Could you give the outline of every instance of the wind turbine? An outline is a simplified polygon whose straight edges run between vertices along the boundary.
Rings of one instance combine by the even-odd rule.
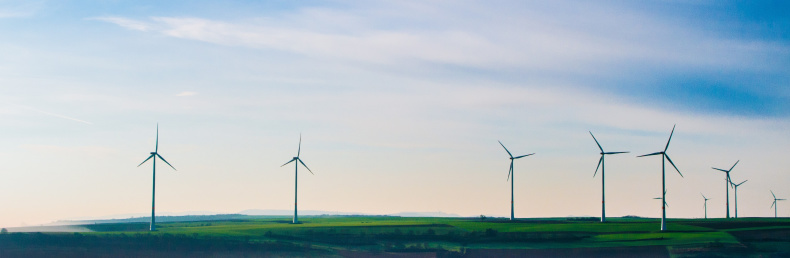
[[[663,204],[663,205],[668,207],[668,205],[666,201],[664,199]],[[652,199],[660,200],[664,198],[663,197],[657,197],[655,198]],[[664,192],[664,196],[666,193],[666,189]]]
[[[594,139],[600,150],[601,157],[600,158],[593,177],[596,175],[599,167],[601,168],[602,174],[601,180],[602,182],[602,211],[601,222],[605,222],[605,179],[605,164],[604,159],[605,155],[611,155],[616,154],[627,153],[629,152],[606,152],[604,151],[599,143],[592,133],[590,132],[591,135],[593,139]]]
[[[726,173],[726,180],[725,184],[726,192],[726,218],[730,218],[729,201],[729,189],[731,181],[730,174],[731,170],[738,164],[739,160],[728,170],[721,169],[713,167],[711,167],[715,170],[721,171]]]
[[[701,194],[704,199],[704,204],[703,208],[704,206],[705,215],[705,219],[707,219],[707,205],[706,205],[708,200],[710,200],[710,199],[705,197],[704,194],[701,193]]]
[[[143,164],[149,160],[153,158],[153,184],[152,189],[153,187],[152,194],[152,210],[150,227],[150,231],[155,231],[155,190],[156,168],[156,158],[159,158],[169,166],[175,170],[177,170],[158,153],[158,125],[157,123],[156,143],[154,152],[150,152],[150,156],[137,166],[139,167]]]
[[[735,218],[738,218],[737,207],[737,188],[748,180],[744,180],[743,182],[737,184],[730,182],[731,186],[732,187],[734,188],[735,208]]]
[[[660,200],[664,197],[655,197],[657,198],[653,198],[653,199]],[[667,205],[666,201],[664,201],[664,206],[667,206],[668,208],[668,203]]]
[[[297,205],[297,196],[298,190],[297,192],[298,172],[298,164],[302,164],[310,173],[314,175],[312,171],[308,168],[300,158],[301,142],[301,133],[300,135],[299,145],[298,149],[297,156],[292,158],[291,160],[281,166],[282,167],[292,162],[295,162],[295,198],[294,209],[293,224],[298,224]]]
[[[514,184],[513,182],[514,170],[513,168],[514,160],[529,156],[536,154],[535,153],[514,157],[509,150],[500,142],[502,141],[498,141],[500,144],[506,151],[510,157],[510,165],[509,170],[508,179],[511,183],[511,210],[510,221],[514,220],[514,197],[513,190]]]
[[[775,209],[775,218],[777,218],[777,208],[778,206],[777,201],[783,200],[787,200],[785,199],[777,199],[775,195],[771,189],[771,193],[773,196],[774,200],[771,206],[772,207]]]
[[[665,219],[666,221],[666,210],[665,208],[666,204],[665,197],[666,193],[665,178],[665,160],[670,162],[670,164],[674,167],[681,177],[683,177],[679,170],[672,161],[666,153],[672,136],[674,132],[675,127],[673,124],[673,128],[668,140],[666,146],[664,150],[660,152],[656,152],[639,156],[637,157],[641,157],[657,155],[662,155],[662,188],[663,192],[662,199],[665,199],[662,203],[662,210],[661,229],[662,231],[666,230]]]

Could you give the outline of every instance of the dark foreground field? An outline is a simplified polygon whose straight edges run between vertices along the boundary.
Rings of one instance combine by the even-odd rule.
[[[438,218],[360,217],[304,217],[302,224],[292,225],[285,217],[254,217],[221,221],[175,222],[158,224],[160,230],[152,233],[146,231],[148,223],[118,223],[87,225],[83,226],[93,232],[71,233],[18,233],[0,234],[0,257],[257,257],[300,256],[333,257],[751,257],[790,257],[790,219],[774,219],[764,218],[669,220],[667,232],[658,231],[659,223],[657,219],[611,219],[606,223],[596,222],[592,219],[524,219],[513,222],[497,219]]]

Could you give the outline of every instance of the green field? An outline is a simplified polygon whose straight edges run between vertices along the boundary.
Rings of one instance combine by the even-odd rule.
[[[158,232],[147,232],[148,223],[116,223],[84,225],[93,232],[77,233],[22,233],[0,234],[0,257],[29,256],[112,256],[116,255],[173,257],[178,256],[336,256],[340,257],[391,256],[497,257],[506,256],[589,256],[708,257],[790,256],[790,219],[754,218],[724,219],[669,219],[666,232],[659,231],[659,220],[636,218],[610,218],[607,223],[597,222],[593,219],[568,219],[564,218],[522,219],[512,222],[504,219],[454,218],[410,218],[379,216],[326,216],[304,217],[301,224],[290,224],[290,217],[251,216],[244,219],[212,221],[158,223]]]

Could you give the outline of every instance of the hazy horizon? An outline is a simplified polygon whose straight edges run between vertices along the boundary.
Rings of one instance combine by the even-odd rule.
[[[515,161],[515,217],[600,216],[601,175],[592,178],[600,155],[590,130],[606,151],[631,151],[606,158],[607,216],[660,217],[661,171],[661,158],[635,156],[663,150],[673,125],[678,125],[667,152],[686,178],[667,167],[667,218],[703,217],[703,192],[708,198],[708,217],[724,217],[724,174],[710,167],[728,168],[740,160],[731,175],[734,181],[750,180],[738,189],[739,217],[773,217],[771,190],[780,198],[790,198],[790,133],[790,7],[786,2],[659,1],[621,2],[525,1],[221,1],[0,1],[0,129],[0,228],[42,224],[64,218],[151,213],[151,163],[136,167],[154,150],[155,130],[159,123],[159,153],[179,171],[158,162],[156,206],[158,214],[198,211],[235,212],[247,209],[293,210],[293,166],[279,167],[296,155],[300,132],[302,136],[301,157],[316,175],[299,170],[299,209],[386,214],[407,211],[439,211],[467,216],[509,216],[510,206],[509,160],[498,139],[515,155],[537,153]],[[779,203],[779,216],[790,217],[790,203]]]

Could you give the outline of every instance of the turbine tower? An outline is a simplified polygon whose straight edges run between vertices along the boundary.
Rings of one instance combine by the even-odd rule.
[[[777,199],[775,195],[771,189],[771,193],[773,196],[774,200],[771,206],[771,207],[775,209],[775,218],[779,217],[778,216],[777,209],[778,206],[777,201],[783,200],[787,200],[785,199]]]
[[[701,193],[701,194],[704,199],[704,206],[703,204],[705,215],[705,219],[707,219],[707,205],[706,205],[708,200],[710,200],[710,199],[705,197],[704,194]]]
[[[665,178],[665,160],[669,162],[675,169],[679,173],[682,178],[683,176],[679,170],[672,161],[666,153],[672,136],[674,132],[675,127],[673,124],[673,128],[668,140],[665,148],[663,151],[657,152],[652,153],[639,156],[637,157],[641,157],[657,155],[662,155],[662,192],[663,190],[662,199],[665,199],[662,203],[662,210],[661,229],[662,231],[666,230],[666,226],[665,222],[666,218],[666,204],[665,197],[666,193]]]
[[[601,152],[600,153],[601,157],[600,158],[593,177],[596,175],[599,167],[601,168],[602,174],[601,180],[602,182],[602,209],[601,222],[606,222],[605,209],[605,164],[604,159],[605,155],[611,155],[625,153],[629,152],[605,152],[597,140],[591,132],[590,133],[592,137],[598,146]]]
[[[152,194],[152,211],[151,216],[150,231],[155,231],[155,190],[156,168],[156,159],[159,158],[169,166],[175,170],[177,170],[158,153],[158,123],[157,126],[155,152],[150,152],[150,156],[137,166],[138,168],[143,164],[149,160],[153,158],[153,178],[152,189],[153,187]]]
[[[509,170],[508,179],[511,183],[511,206],[510,221],[514,220],[514,196],[513,192],[514,188],[514,179],[512,178],[514,175],[514,170],[513,168],[514,160],[529,156],[536,154],[535,153],[514,157],[509,150],[500,142],[502,141],[498,141],[500,144],[506,151],[510,157],[510,165]]]
[[[734,198],[735,202],[734,203],[735,213],[735,218],[738,218],[737,193],[737,188],[744,183],[748,181],[749,180],[745,180],[742,182],[737,184],[730,182],[732,188],[733,186],[734,190]]]
[[[300,135],[299,145],[298,149],[297,156],[292,158],[291,160],[281,166],[282,167],[292,162],[295,162],[295,198],[294,209],[293,224],[298,224],[297,203],[297,193],[298,193],[297,189],[298,175],[298,165],[301,164],[312,174],[314,175],[312,171],[308,168],[300,158],[301,142],[301,133]]]
[[[728,170],[721,169],[713,167],[711,167],[715,170],[717,170],[726,173],[726,180],[725,184],[726,192],[726,218],[730,218],[729,201],[729,189],[731,182],[730,173],[733,168],[738,164],[739,160]]]

